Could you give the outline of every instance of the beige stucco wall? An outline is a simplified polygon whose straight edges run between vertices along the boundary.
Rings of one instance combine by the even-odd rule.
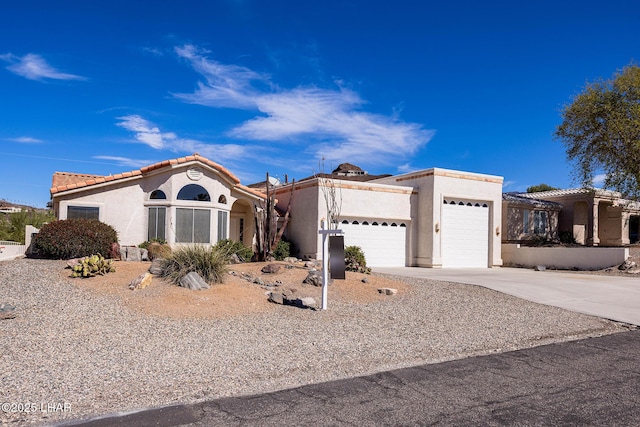
[[[505,265],[514,266],[520,266],[532,268],[539,265],[546,266],[547,268],[566,269],[595,270],[602,269],[623,263],[629,257],[629,248],[623,248],[573,247],[527,247],[516,244],[503,244],[503,249],[502,251]]]
[[[487,203],[490,209],[489,218],[489,235],[487,239],[489,250],[488,267],[502,266],[501,251],[502,184],[503,177],[459,171],[434,168],[380,179],[373,182],[413,187],[415,194],[411,202],[416,206],[412,210],[412,222],[417,225],[412,234],[413,240],[413,254],[412,265],[424,267],[433,267],[438,268],[442,266],[442,243],[439,228],[442,221],[442,206],[445,198],[458,199]]]
[[[411,219],[411,189],[368,182],[364,183],[351,181],[333,180],[336,190],[336,198],[341,201],[340,221],[344,219],[350,220],[359,219],[398,221],[406,223],[409,230]],[[322,188],[318,179],[313,179],[297,184],[293,193],[292,212],[286,234],[296,245],[300,251],[299,256],[303,258],[320,259],[322,251],[322,241],[318,233],[320,226],[320,219],[328,217],[326,205]],[[286,210],[291,193],[291,184],[277,189],[278,208]]]
[[[210,223],[210,239],[213,244],[217,242],[218,220],[217,211],[230,212],[234,203],[240,196],[231,189],[234,184],[216,170],[196,162],[192,162],[165,168],[145,174],[108,183],[68,191],[54,195],[54,209],[59,219],[66,219],[68,206],[88,206],[99,207],[100,220],[112,226],[118,233],[120,245],[137,245],[147,240],[148,224],[148,207],[153,206],[167,206],[166,231],[166,241],[171,244],[175,243],[176,230],[175,226],[176,208],[179,207],[211,210]],[[196,184],[205,188],[210,196],[211,202],[176,200],[178,193],[182,187],[189,184]],[[167,200],[149,200],[150,193],[157,189],[161,190],[167,195]],[[186,172],[194,167],[203,173],[198,180],[191,180]],[[217,203],[221,195],[226,198],[226,203]],[[227,236],[229,236],[230,217],[227,219]]]

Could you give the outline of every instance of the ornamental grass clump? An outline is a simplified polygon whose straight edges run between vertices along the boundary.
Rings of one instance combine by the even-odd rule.
[[[179,285],[181,279],[191,272],[195,272],[199,274],[202,279],[209,284],[218,283],[222,283],[223,279],[228,267],[228,259],[226,253],[214,247],[209,247],[201,245],[196,245],[192,246],[184,246],[177,249],[172,252],[169,257],[161,261],[162,271],[162,277],[166,278],[174,284]]]

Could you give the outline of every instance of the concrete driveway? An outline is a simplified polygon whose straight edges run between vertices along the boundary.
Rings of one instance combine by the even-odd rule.
[[[640,326],[640,277],[629,277],[607,276],[566,272],[543,271],[539,272],[533,270],[516,268],[470,269],[440,269],[405,267],[383,268],[373,268],[374,272],[468,284],[481,286],[531,301]]]

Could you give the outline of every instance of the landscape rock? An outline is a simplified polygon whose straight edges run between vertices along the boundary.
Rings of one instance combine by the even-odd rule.
[[[148,255],[148,251],[146,249],[140,248],[133,246],[120,246],[120,259],[123,261],[149,261]]]
[[[261,286],[264,285],[264,280],[262,278],[258,277],[257,277],[253,279],[253,283],[257,284]]]
[[[314,298],[310,297],[304,297],[300,298],[297,298],[294,302],[295,305],[302,308],[315,308],[316,306],[316,302]]]
[[[385,295],[393,295],[397,294],[397,289],[391,288],[380,288],[379,287],[378,292]]]
[[[303,283],[318,287],[322,286],[322,278],[320,273],[314,270],[313,270],[308,273],[307,277],[303,280]]]
[[[282,268],[281,265],[275,264],[267,264],[260,270],[264,273],[271,274],[278,273],[281,269]]]
[[[152,281],[153,276],[151,273],[147,272],[142,274],[136,278],[131,281],[129,285],[129,289],[133,290],[138,289],[143,289],[149,285]]]
[[[546,271],[546,266],[538,265],[536,265],[534,269],[536,271]]]
[[[364,278],[360,281],[363,283],[369,283],[369,279],[365,277],[366,278]]]
[[[149,269],[149,272],[154,275],[161,275],[163,270],[162,269],[162,263],[163,259],[161,258],[155,258],[152,262],[152,263]]]
[[[636,262],[632,261],[631,258],[628,258],[617,268],[622,271],[627,271],[637,266]]]
[[[316,261],[307,261],[304,263],[304,267],[307,268],[316,268],[318,265]]]
[[[274,292],[270,292],[269,294],[268,301],[277,304],[283,305],[284,303],[284,298],[282,294],[280,293]]]
[[[231,264],[238,264],[242,263],[242,261],[237,254],[233,253],[229,258],[230,265]]]
[[[12,305],[7,303],[4,303],[0,304],[0,320],[11,319],[15,318],[16,316],[15,310],[15,306]]]
[[[179,285],[186,288],[193,290],[198,290],[207,289],[211,288],[209,284],[205,282],[199,274],[195,272],[190,272],[179,281]]]

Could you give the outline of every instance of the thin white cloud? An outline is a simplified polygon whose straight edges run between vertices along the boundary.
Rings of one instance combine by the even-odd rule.
[[[197,152],[206,157],[216,158],[220,161],[227,160],[234,160],[246,155],[253,150],[255,152],[255,147],[251,147],[235,144],[211,144],[196,140],[185,138],[181,138],[173,132],[162,132],[158,126],[138,115],[129,115],[116,118],[120,121],[116,125],[134,133],[134,137],[136,141],[158,150],[167,150],[178,153],[192,154]]]
[[[593,184],[594,186],[599,185],[603,185],[607,177],[607,174],[598,174],[594,176],[593,180]]]
[[[12,142],[14,142],[22,144],[40,144],[44,142],[45,141],[36,138],[25,136],[20,136],[22,137],[12,138],[4,138],[4,140]]]
[[[235,108],[249,111],[256,110],[261,114],[230,130],[229,135],[235,138],[264,141],[304,142],[308,144],[306,151],[316,157],[338,162],[358,158],[363,164],[389,164],[395,159],[411,157],[432,138],[435,132],[423,128],[421,124],[401,122],[395,115],[391,117],[366,112],[359,110],[365,103],[358,94],[337,84],[338,89],[323,89],[315,87],[299,87],[288,90],[280,89],[270,81],[269,76],[238,65],[226,65],[206,57],[207,52],[190,45],[175,48],[177,55],[188,61],[194,70],[203,76],[205,82],[199,82],[196,90],[189,94],[173,94],[177,98],[190,103],[221,108]]]
[[[503,189],[506,189],[513,186],[518,181],[508,180],[503,182]]]
[[[46,79],[61,80],[86,80],[86,78],[78,75],[61,72],[50,65],[47,62],[42,56],[31,53],[25,55],[21,57],[9,53],[0,55],[0,59],[12,64],[6,67],[6,69],[18,75],[31,80],[42,80]]]
[[[116,156],[101,155],[92,157],[95,159],[113,161],[119,165],[129,167],[138,168],[152,164],[155,161],[147,160],[139,160]]]

